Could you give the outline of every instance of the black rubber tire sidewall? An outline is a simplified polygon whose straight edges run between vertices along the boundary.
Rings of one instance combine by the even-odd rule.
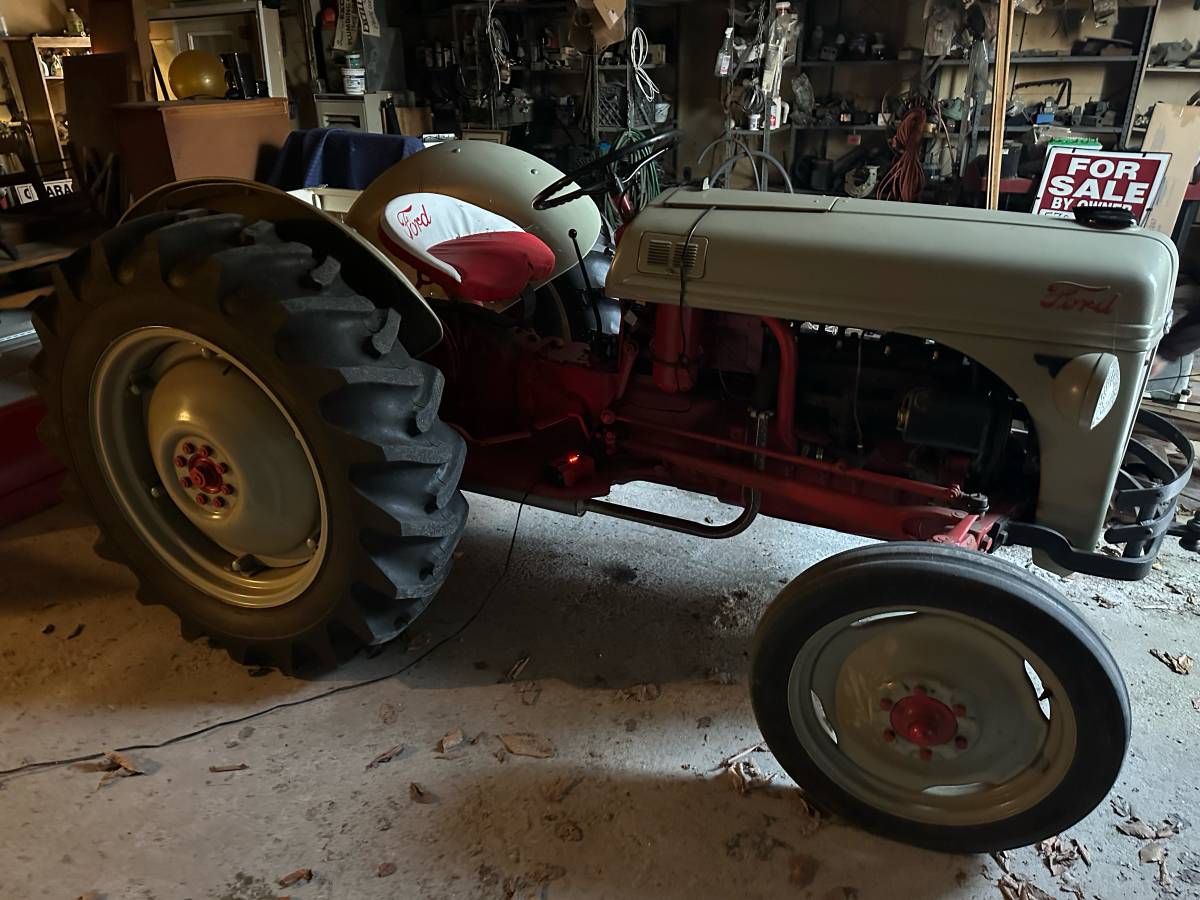
[[[755,714],[764,737],[785,771],[820,805],[884,836],[945,852],[984,852],[1028,845],[1061,832],[1083,818],[1103,800],[1118,776],[1129,744],[1131,718],[1126,687],[1114,660],[1096,634],[1049,586],[1011,565],[976,553],[927,545],[892,544],[867,547],[840,554],[811,569],[782,593],[760,621],[752,662],[751,693]],[[896,604],[934,607],[968,615],[1015,636],[1052,670],[1068,694],[1076,718],[1077,739],[1074,758],[1062,782],[1032,809],[997,822],[973,826],[939,826],[898,817],[880,810],[843,790],[807,755],[792,726],[787,695],[790,672],[803,642],[826,624],[852,613]]]

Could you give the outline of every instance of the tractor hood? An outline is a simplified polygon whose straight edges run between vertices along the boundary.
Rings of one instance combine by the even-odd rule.
[[[673,304],[680,302],[681,265],[687,262],[685,302],[692,307],[926,335],[936,333],[999,338],[1110,350],[1147,351],[1155,346],[1167,321],[1179,261],[1174,247],[1163,234],[1136,228],[1108,232],[1066,221],[1024,214],[867,200],[715,189],[678,188],[662,194],[625,230],[607,280],[608,295],[624,299]]]

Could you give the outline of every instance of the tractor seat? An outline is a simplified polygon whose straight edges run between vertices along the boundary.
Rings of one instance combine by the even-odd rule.
[[[420,192],[397,196],[387,204],[381,217],[380,238],[387,249],[416,268],[421,277],[440,286],[449,298],[478,303],[494,303],[516,300],[530,284],[537,284],[548,278],[555,265],[555,255],[544,242],[509,220],[483,208],[451,196],[428,192]]]

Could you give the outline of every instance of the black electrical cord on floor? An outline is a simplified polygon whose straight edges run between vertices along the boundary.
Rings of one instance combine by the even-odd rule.
[[[478,606],[462,625],[414,659],[395,670],[366,680],[336,687],[308,697],[279,703],[257,711],[222,721],[154,743],[128,745],[115,748],[112,752],[125,752],[162,749],[218,730],[262,717],[277,711],[300,706],[336,695],[379,683],[401,675],[423,661],[444,645],[460,636],[482,613],[509,572],[522,513],[530,491],[526,490],[521,499],[501,574],[484,595]],[[105,751],[80,756],[34,762],[7,769],[0,769],[0,780],[37,770],[44,770],[104,758]]]

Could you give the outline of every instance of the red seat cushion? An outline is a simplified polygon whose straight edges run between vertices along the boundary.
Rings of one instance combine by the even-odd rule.
[[[456,284],[452,279],[435,279],[454,297],[480,303],[509,301],[517,298],[530,283],[541,281],[548,277],[555,265],[555,256],[548,246],[536,236],[523,231],[505,231],[462,236],[429,247],[427,252],[454,268],[462,280]]]

